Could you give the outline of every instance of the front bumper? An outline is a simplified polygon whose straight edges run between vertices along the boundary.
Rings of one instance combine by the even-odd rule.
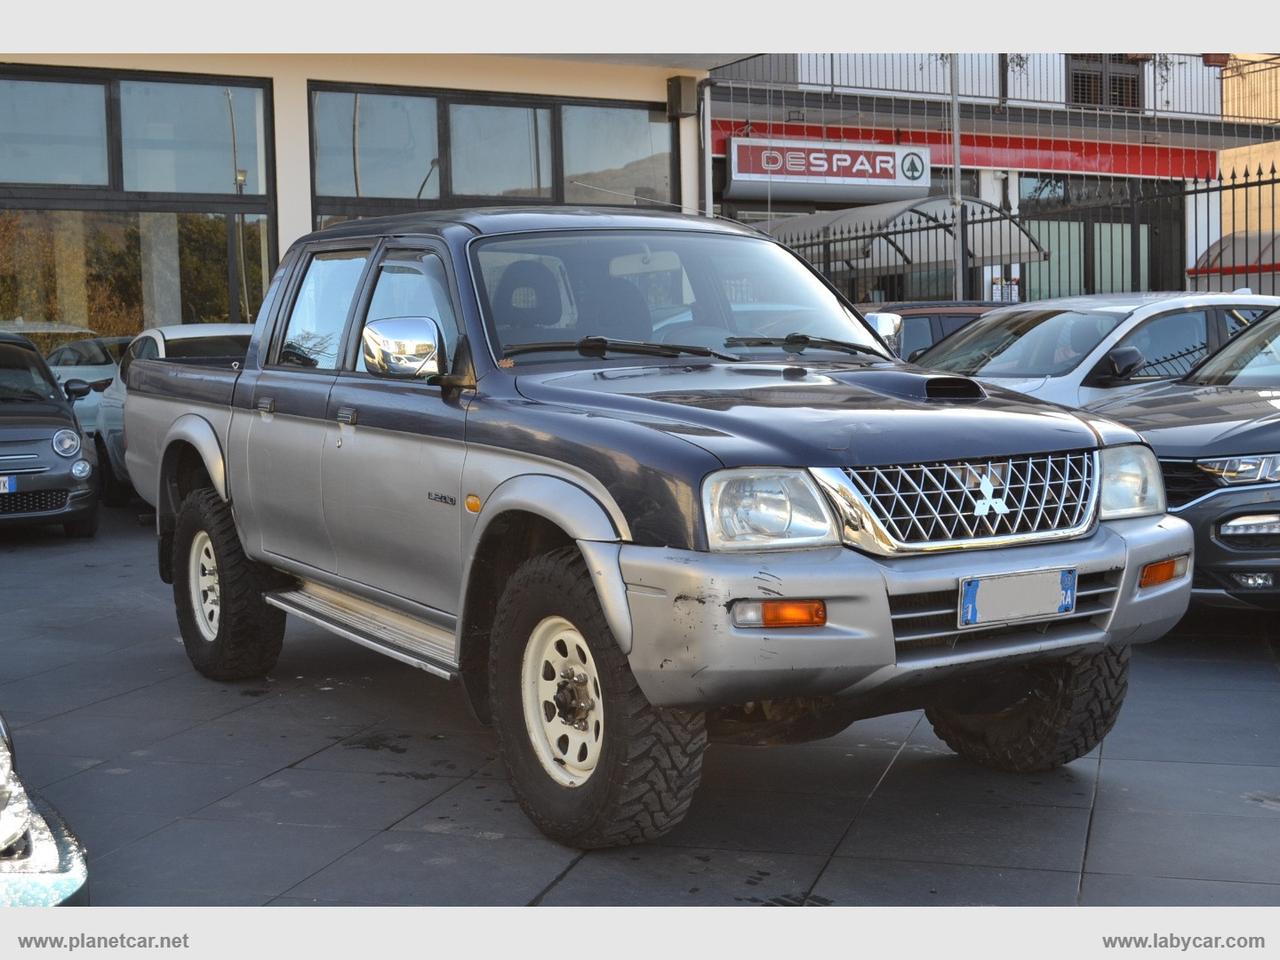
[[[19,472],[0,463],[0,475],[7,475],[16,486],[15,492],[0,493],[0,525],[58,524],[75,520],[97,510],[97,458],[91,443],[84,445],[79,455],[71,458],[60,457],[50,451],[46,440],[42,445],[32,444],[41,457],[30,469],[38,469],[42,472]],[[86,459],[93,468],[88,478],[77,479],[71,475],[72,464],[79,459]]]
[[[1192,528],[1178,518],[1160,516],[1102,523],[1089,537],[1052,544],[884,559],[841,548],[754,554],[707,553],[625,545],[617,552],[631,618],[630,666],[648,700],[662,706],[728,704],[768,698],[823,696],[867,700],[1011,661],[1062,656],[1082,649],[1155,640],[1174,626],[1188,608],[1191,576],[1140,590],[1137,577],[1146,563],[1193,552]],[[1004,627],[957,631],[953,612],[929,619],[919,611],[956,603],[960,577],[987,576],[1075,566],[1080,584],[1076,616]],[[766,629],[738,628],[728,612],[735,599],[823,598],[827,605],[827,625],[818,628]]]
[[[1280,512],[1280,484],[1264,484],[1255,486],[1224,487],[1177,510],[1173,514],[1191,524],[1195,534],[1196,560],[1192,599],[1211,605],[1238,608],[1280,609],[1280,537],[1249,539],[1220,537],[1218,530],[1223,522],[1245,515]],[[1274,585],[1271,589],[1247,588],[1240,585],[1231,575],[1245,573],[1271,573]]]
[[[14,851],[0,857],[0,907],[26,906],[88,905],[87,861],[84,848],[56,811],[46,803],[33,796],[32,809],[33,815],[27,835]]]

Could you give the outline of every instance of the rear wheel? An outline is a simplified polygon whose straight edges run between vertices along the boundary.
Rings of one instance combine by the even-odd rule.
[[[994,703],[962,710],[936,707],[925,710],[936,734],[960,755],[983,766],[1014,772],[1039,772],[1059,767],[1089,753],[1113,727],[1126,694],[1130,650],[1126,645],[1047,664],[1027,666],[1012,700],[1006,695]]]
[[[684,818],[699,781],[707,739],[703,712],[656,708],[645,699],[605,619],[579,549],[571,545],[528,560],[511,577],[500,601],[491,635],[490,693],[502,754],[520,804],[532,821],[550,838],[582,849],[646,842],[667,832]]]
[[[198,671],[213,679],[226,681],[261,677],[273,668],[281,651],[286,615],[262,600],[270,581],[266,573],[244,555],[229,506],[210,488],[190,492],[180,508],[174,533],[173,588],[180,629],[187,654]]]

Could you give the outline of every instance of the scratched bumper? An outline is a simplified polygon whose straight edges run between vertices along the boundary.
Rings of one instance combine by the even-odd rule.
[[[720,554],[623,545],[618,555],[631,621],[630,665],[649,701],[664,706],[738,703],[754,699],[820,695],[872,699],[893,689],[944,681],[948,675],[980,671],[1008,661],[1052,658],[1109,644],[1150,642],[1166,633],[1185,612],[1190,596],[1190,575],[1154,588],[1138,589],[1137,578],[1143,564],[1192,551],[1192,529],[1181,520],[1165,516],[1102,523],[1091,536],[1064,543],[889,559],[875,558],[841,547],[757,554]],[[911,594],[958,595],[960,578],[1014,573],[1071,566],[1112,588],[1108,608],[1094,617],[1055,624],[1051,621],[960,633],[955,640],[924,648],[902,646],[892,614]],[[828,623],[821,628],[761,629],[735,627],[729,613],[734,600],[774,597],[825,599]]]

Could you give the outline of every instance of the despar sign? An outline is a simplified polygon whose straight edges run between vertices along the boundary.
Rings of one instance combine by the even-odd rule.
[[[927,196],[930,184],[930,155],[927,147],[804,140],[772,140],[734,137],[730,142],[728,176],[724,196],[734,199],[760,199],[874,202]]]

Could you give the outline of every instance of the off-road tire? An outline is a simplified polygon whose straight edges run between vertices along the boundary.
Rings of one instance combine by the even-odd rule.
[[[264,602],[263,594],[270,584],[269,574],[244,555],[229,506],[210,487],[193,490],[184,500],[178,512],[173,541],[173,591],[180,630],[188,656],[198,672],[220,682],[263,677],[274,667],[281,652],[286,614]],[[197,624],[190,581],[189,554],[196,535],[201,530],[208,534],[217,563],[220,599],[219,625],[214,640],[206,640]]]
[[[529,559],[510,577],[499,602],[490,638],[490,697],[501,752],[517,798],[527,816],[548,838],[584,850],[640,843],[662,836],[684,819],[699,782],[707,738],[704,712],[653,707],[645,698],[603,615],[589,572],[577,546],[567,546]],[[604,740],[596,768],[581,786],[567,787],[554,781],[539,761],[526,724],[522,698],[522,657],[535,627],[547,617],[563,617],[581,634],[598,669],[604,713]]]
[[[1028,690],[1012,704],[983,712],[965,712],[935,707],[925,711],[936,735],[958,754],[982,766],[1019,773],[1046,771],[1064,765],[1090,752],[1113,727],[1127,691],[1130,651],[1127,645],[1027,668]]]
[[[65,537],[76,539],[90,539],[96,536],[99,525],[99,517],[96,507],[89,514],[62,524]]]

